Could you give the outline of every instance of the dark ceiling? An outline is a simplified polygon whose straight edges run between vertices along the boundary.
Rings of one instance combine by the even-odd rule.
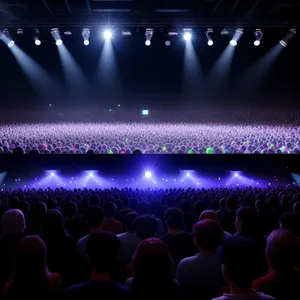
[[[158,27],[162,26],[177,27],[181,26],[197,27],[235,25],[254,27],[298,27],[300,18],[300,0],[120,0],[38,0],[0,0],[0,27],[35,26],[53,27],[54,26],[95,26],[103,24],[111,24],[121,26],[129,26],[140,27],[145,26]]]

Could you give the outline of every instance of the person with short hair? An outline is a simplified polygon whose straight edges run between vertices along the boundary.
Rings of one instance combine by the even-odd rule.
[[[262,277],[257,279],[253,282],[252,287],[257,290],[273,296],[278,300],[300,299],[300,269],[295,267],[298,261],[299,255],[298,251],[299,247],[299,242],[296,236],[289,230],[280,229],[272,232],[267,239],[266,254],[269,270],[268,274]]]
[[[95,299],[96,296],[102,297],[113,300],[118,300],[129,299],[129,289],[125,286],[116,283],[113,279],[112,274],[116,266],[118,257],[120,250],[120,240],[112,233],[103,231],[98,233],[92,233],[89,237],[86,245],[89,264],[92,270],[92,274],[90,280],[69,287],[65,292],[65,298],[70,299]]]
[[[224,240],[217,252],[222,262],[222,272],[225,280],[228,284],[230,289],[230,293],[225,293],[221,296],[213,299],[214,300],[275,300],[275,298],[253,290],[251,286],[253,281],[255,278],[255,260],[258,254],[260,256],[260,249],[255,242],[245,237],[232,237]]]
[[[117,234],[121,234],[123,231],[123,227],[121,223],[117,221],[116,221],[114,217],[117,210],[117,207],[114,203],[110,202],[109,202],[104,204],[103,209],[105,218],[103,222],[102,227],[104,231],[108,231],[113,233],[117,235]]]
[[[138,247],[140,243],[140,238],[136,235],[136,231],[134,227],[134,222],[138,216],[138,214],[134,212],[130,212],[125,216],[124,220],[124,224],[127,232],[117,235],[119,239],[121,244],[121,248],[119,258],[119,262],[121,266],[123,266],[131,262],[134,253]]]
[[[194,226],[194,242],[199,252],[194,256],[183,259],[178,265],[177,274],[177,278],[183,290],[185,298],[190,299],[210,299],[219,295],[221,288],[224,283],[223,276],[221,270],[221,262],[216,252],[224,239],[224,233],[220,224],[214,220],[207,219],[197,222]]]
[[[141,241],[148,238],[155,237],[157,228],[157,224],[156,219],[147,215],[139,215],[134,221],[133,225],[136,231],[136,235],[138,236]]]
[[[89,237],[92,233],[98,233],[102,231],[102,226],[104,218],[104,213],[102,208],[98,206],[89,206],[87,212],[87,221],[89,228],[89,233],[78,241],[77,244],[77,254],[79,258],[82,262],[88,262],[88,259],[86,249],[86,244]]]
[[[168,208],[165,213],[165,222],[168,229],[168,233],[160,238],[160,239],[167,244],[172,257],[176,268],[182,259],[196,254],[197,250],[194,244],[193,235],[190,233],[183,231],[182,229],[184,225],[184,215],[182,211],[178,208]]]

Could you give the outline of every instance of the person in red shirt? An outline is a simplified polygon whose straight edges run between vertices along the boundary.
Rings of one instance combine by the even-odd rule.
[[[254,281],[252,285],[253,289],[275,297],[278,300],[300,299],[300,269],[296,268],[297,257],[298,241],[295,235],[287,230],[281,229],[272,232],[268,238],[267,242],[266,253],[269,269],[269,273],[266,275]]]
[[[36,297],[41,299],[57,297],[61,296],[63,291],[61,279],[59,275],[48,271],[47,260],[47,250],[43,241],[37,236],[26,236],[18,244],[16,248],[14,269],[12,271],[12,280],[5,284],[2,291],[4,298],[10,299]]]
[[[116,212],[116,206],[114,203],[110,202],[105,204],[104,203],[103,209],[105,218],[103,223],[102,228],[104,231],[108,231],[113,233],[117,235],[117,234],[121,234],[123,232],[123,228],[122,224],[114,219],[114,216]]]

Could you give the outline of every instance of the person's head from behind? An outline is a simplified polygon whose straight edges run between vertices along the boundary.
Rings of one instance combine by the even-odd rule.
[[[202,212],[199,217],[199,221],[205,220],[208,219],[218,221],[216,222],[220,223],[218,216],[216,212],[212,210],[206,210]]]
[[[256,260],[260,255],[260,249],[256,243],[250,239],[243,237],[231,237],[224,240],[224,241],[218,250],[217,253],[221,260],[222,264],[222,270],[224,278],[228,284],[232,287],[236,287],[247,290],[247,289],[251,288],[252,282],[256,279],[257,275],[256,268],[257,267]]]
[[[292,212],[287,212],[283,213],[280,217],[279,224],[280,222],[280,228],[283,229],[289,230],[297,236],[300,236],[300,214],[299,212],[291,211]]]
[[[293,206],[293,210],[296,212],[300,212],[300,202],[295,202]]]
[[[15,208],[21,210],[25,217],[28,215],[30,208],[30,206],[29,202],[25,201],[20,201],[16,203]]]
[[[23,234],[26,227],[25,223],[25,219],[24,215],[20,210],[16,209],[10,209],[3,214],[1,220],[1,233],[4,235],[12,235]]]
[[[147,215],[141,215],[136,218],[133,225],[135,229],[137,236],[142,240],[149,238],[154,237],[157,229],[157,223],[155,219]]]
[[[61,212],[56,209],[49,209],[44,215],[41,226],[41,235],[42,237],[48,239],[46,238],[54,239],[63,237],[67,235],[64,225],[64,221]]]
[[[226,198],[221,198],[219,201],[219,206],[221,210],[225,210],[226,208]]]
[[[135,230],[134,223],[136,219],[138,216],[138,214],[134,212],[131,212],[127,213],[124,219],[124,223],[126,230],[128,233],[132,233],[136,231]]]
[[[136,210],[136,212],[140,215],[146,214],[147,215],[151,215],[152,210],[151,207],[151,206],[148,202],[144,201],[145,202],[141,202],[137,205]]]
[[[17,244],[15,254],[15,263],[13,271],[13,280],[20,284],[25,281],[39,280],[46,277],[48,273],[47,262],[47,250],[45,245],[41,238],[37,236],[26,236]]]
[[[108,219],[114,218],[114,216],[117,210],[117,206],[113,203],[111,202],[107,202],[109,203],[105,203],[103,207],[104,214],[105,218],[110,218]]]
[[[37,204],[36,202],[34,209],[34,213],[35,217],[39,219],[39,218],[43,218],[43,217],[47,210],[47,207],[45,203],[43,202],[38,202]]]
[[[168,208],[165,212],[164,216],[165,222],[168,228],[171,229],[181,229],[184,223],[184,215],[180,208]]]
[[[237,198],[232,196],[231,196],[227,198],[226,201],[226,207],[228,210],[233,212],[237,210],[239,203]]]
[[[214,254],[222,242],[224,238],[224,234],[223,230],[221,226],[217,221],[208,219],[206,219],[196,223],[193,228],[194,237],[194,241],[195,245],[201,253]]]
[[[281,229],[274,231],[268,236],[266,250],[266,256],[268,263],[270,269],[279,271],[288,270],[294,266],[296,262],[296,256],[297,252],[296,251],[298,247],[298,241],[295,235],[289,230]]]
[[[134,281],[139,282],[142,284],[146,284],[149,283],[149,280],[154,281],[158,278],[162,279],[164,282],[169,280],[173,280],[173,262],[169,252],[168,246],[164,242],[159,239],[155,238],[148,238],[141,242],[133,258]]]
[[[92,270],[98,273],[110,273],[114,268],[116,264],[119,255],[120,249],[120,241],[114,234],[107,232],[101,232],[99,233],[93,233],[89,238],[87,242],[87,253],[89,260],[90,266]]]
[[[88,207],[87,216],[87,221],[89,226],[91,230],[100,230],[103,223],[104,217],[104,213],[102,208],[98,206],[90,206]]]
[[[261,237],[262,233],[260,218],[260,216],[256,210],[255,208],[249,207],[243,207],[239,209],[238,210],[236,214],[236,221],[235,225],[237,232],[240,236],[243,236],[251,238],[257,238]]]
[[[63,204],[63,213],[66,218],[71,219],[75,218],[75,217],[77,213],[77,204],[73,201],[69,201]]]

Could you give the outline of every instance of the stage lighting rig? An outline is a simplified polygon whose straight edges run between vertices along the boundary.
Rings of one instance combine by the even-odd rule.
[[[145,33],[145,37],[146,39],[145,44],[146,46],[150,46],[151,45],[151,41],[154,33],[154,30],[151,28],[147,28],[149,29],[146,29]]]

